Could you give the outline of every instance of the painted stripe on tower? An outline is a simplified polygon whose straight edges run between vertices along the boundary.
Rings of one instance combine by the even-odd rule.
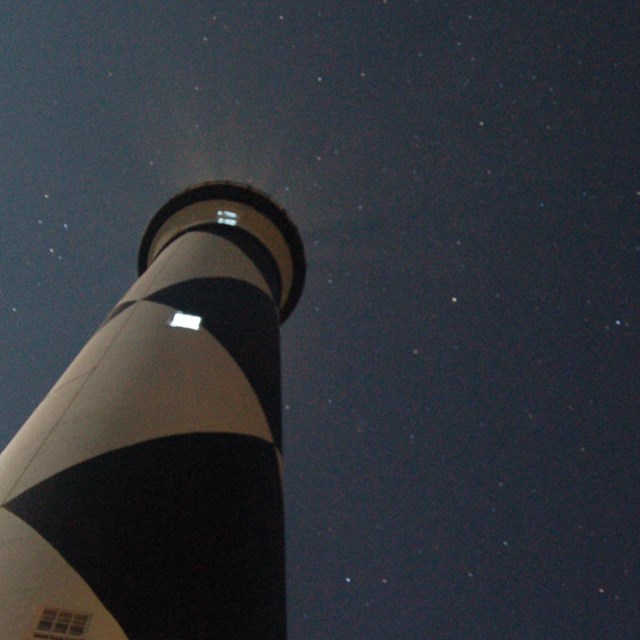
[[[273,300],[258,288],[239,280],[223,278],[198,278],[177,283],[153,293],[146,300],[163,304],[180,311],[202,317],[201,326],[211,333],[231,355],[243,371],[257,396],[268,420],[274,441],[280,450],[282,444],[281,425],[279,322],[278,311]]]
[[[249,380],[229,351],[206,330],[193,331],[169,327],[166,322],[175,314],[172,308],[155,302],[141,301],[126,310],[95,335],[58,384],[21,430],[18,438],[8,446],[13,449],[0,469],[0,500],[12,498],[57,472],[111,450],[159,437],[204,431],[242,434],[261,438],[273,445],[272,430],[259,399]]]
[[[87,582],[131,639],[159,638],[163,639],[212,637],[223,640],[275,640],[285,637],[284,534],[282,496],[275,448],[262,439],[228,434],[204,434],[200,433],[156,439],[107,453],[60,472],[14,498],[5,507],[36,530],[48,541]]]
[[[282,449],[280,374],[279,321],[277,305],[269,296],[253,285],[237,279],[212,277],[186,280],[153,292],[143,300],[164,304],[175,310],[202,317],[201,326],[213,335],[232,356],[245,374],[258,398],[269,423],[272,436],[278,448]],[[126,301],[115,307],[101,326],[102,327],[136,302]]]
[[[197,231],[205,232],[211,235],[223,238],[231,242],[249,258],[260,272],[269,286],[274,300],[278,306],[282,293],[282,282],[278,266],[270,251],[252,234],[242,228],[221,224],[204,224],[187,228],[170,241],[173,242],[182,236]]]

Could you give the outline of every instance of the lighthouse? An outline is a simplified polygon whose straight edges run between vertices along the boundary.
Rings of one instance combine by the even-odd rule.
[[[3,452],[0,463],[0,637],[25,640],[285,640],[286,632],[279,326],[295,308],[304,286],[305,262],[301,237],[285,210],[265,194],[249,186],[227,182],[208,182],[189,188],[169,200],[151,220],[143,236],[139,254],[139,276]]]

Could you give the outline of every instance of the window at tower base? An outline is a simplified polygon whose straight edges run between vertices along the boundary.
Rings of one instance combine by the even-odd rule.
[[[29,638],[36,640],[82,640],[86,638],[86,634],[91,617],[90,614],[74,611],[64,610],[47,607],[40,611],[35,628]]]
[[[169,326],[188,329],[196,331],[199,330],[202,319],[200,316],[188,314],[177,310],[169,322]]]

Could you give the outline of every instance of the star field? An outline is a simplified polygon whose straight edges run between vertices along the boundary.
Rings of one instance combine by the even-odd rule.
[[[287,208],[305,240],[309,275],[301,302],[282,329],[289,636],[291,640],[336,638],[467,639],[632,638],[639,625],[637,502],[640,395],[637,381],[640,241],[639,227],[637,15],[632,6],[410,1],[270,3],[164,1],[151,6],[34,2],[0,8],[0,146],[4,153],[0,168],[0,445],[5,446],[135,277],[137,244],[148,219],[167,199],[188,185],[212,178],[247,182],[267,192]]]

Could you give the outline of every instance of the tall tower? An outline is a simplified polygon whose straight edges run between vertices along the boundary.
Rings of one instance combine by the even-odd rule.
[[[200,184],[175,196],[153,217],[141,241],[138,279],[118,303],[0,457],[0,638],[23,640],[282,640],[286,638],[279,327],[295,307],[303,288],[305,263],[301,238],[286,212],[260,191],[236,183],[216,182]]]

